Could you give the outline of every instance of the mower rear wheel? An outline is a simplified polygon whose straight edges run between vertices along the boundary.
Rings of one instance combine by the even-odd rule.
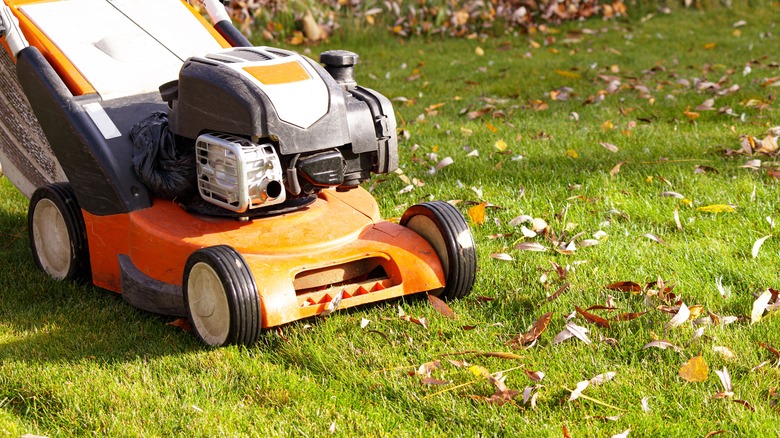
[[[445,287],[441,290],[433,293],[445,299],[458,299],[464,297],[470,293],[474,283],[477,269],[476,252],[473,237],[465,219],[457,209],[448,203],[440,201],[434,201],[415,205],[406,210],[400,221],[401,225],[407,227],[421,236],[433,247],[443,267],[445,278]]]
[[[261,306],[256,284],[250,270],[243,257],[232,247],[221,245],[201,249],[193,253],[188,259],[184,269],[183,292],[185,307],[193,327],[198,337],[208,345],[215,346],[234,344],[250,346],[259,339],[261,320]]]
[[[31,198],[28,213],[28,232],[33,257],[37,266],[56,280],[65,280],[88,281],[91,275],[87,237],[83,216],[73,191],[68,183],[55,183],[38,188]]]

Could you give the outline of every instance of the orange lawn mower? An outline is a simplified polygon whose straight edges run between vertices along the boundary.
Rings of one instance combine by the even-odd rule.
[[[372,175],[392,172],[398,167],[396,119],[389,99],[354,82],[356,54],[345,51],[322,52],[319,63],[288,50],[254,46],[233,26],[221,2],[204,0],[211,24],[184,0],[4,0],[0,17],[3,47],[0,96],[6,109],[5,131],[12,133],[0,139],[0,162],[7,178],[30,199],[28,226],[34,262],[54,279],[85,281],[120,294],[132,306],[159,314],[188,317],[197,336],[209,345],[254,344],[264,329],[344,308],[427,291],[448,300],[468,295],[475,280],[476,258],[473,238],[461,212],[446,202],[427,202],[410,207],[397,224],[381,219],[375,199],[359,185]]]

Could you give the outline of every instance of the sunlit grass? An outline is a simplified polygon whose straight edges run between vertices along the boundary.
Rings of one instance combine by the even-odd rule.
[[[257,347],[208,349],[161,317],[135,310],[113,294],[92,287],[54,282],[35,269],[26,238],[26,201],[3,179],[0,190],[0,351],[0,435],[188,435],[323,436],[335,423],[335,436],[561,436],[564,424],[573,436],[610,436],[631,428],[631,436],[699,436],[722,429],[737,437],[775,434],[777,409],[769,392],[780,384],[776,358],[758,342],[780,347],[777,316],[770,315],[754,326],[748,322],[755,294],[780,285],[780,240],[766,218],[780,219],[779,181],[765,172],[740,168],[749,157],[723,157],[723,148],[739,149],[739,134],[759,136],[776,122],[775,88],[761,86],[762,80],[779,75],[780,50],[776,37],[776,6],[755,10],[718,10],[711,13],[685,12],[622,23],[595,21],[571,24],[554,34],[478,40],[396,40],[380,30],[310,48],[313,53],[336,47],[358,51],[363,62],[357,67],[357,81],[394,99],[402,135],[400,150],[403,174],[426,183],[408,193],[400,193],[407,184],[395,175],[376,176],[373,191],[386,217],[399,217],[410,204],[431,199],[454,200],[465,215],[472,205],[489,202],[486,223],[473,226],[481,266],[472,296],[450,304],[458,319],[445,320],[425,300],[408,299],[340,312],[327,318],[297,322],[269,332]],[[590,329],[591,346],[574,340],[551,344],[574,308],[605,303],[611,294],[621,313],[647,311],[643,295],[605,289],[615,281],[653,282],[661,277],[688,306],[697,304],[718,315],[748,318],[730,325],[705,328],[704,336],[692,341],[696,327],[689,324],[664,332],[671,315],[654,310],[638,319],[599,328],[578,317],[575,322]],[[522,214],[543,218],[557,235],[604,231],[609,238],[572,254],[520,252],[513,247],[525,238],[509,221]],[[494,372],[509,369],[506,385],[521,392],[514,403],[499,407],[467,396],[491,396],[493,385],[465,368],[457,368],[446,359],[466,361]],[[737,116],[702,111],[694,121],[685,115],[714,94],[680,85],[677,79],[722,81],[725,88],[738,83],[739,92],[717,97],[715,107],[730,106]],[[506,343],[549,311],[555,316],[534,348],[514,351]],[[568,388],[607,371],[617,372],[615,379],[583,393],[620,411],[586,400],[568,402]],[[711,368],[705,383],[687,383],[677,375],[681,364],[701,354]],[[601,104],[582,104],[608,86],[599,75],[617,76],[623,86],[646,85],[653,103],[634,88],[607,95]],[[728,367],[737,397],[756,410],[712,396],[722,389],[713,370]],[[522,404],[522,388],[533,384],[522,369],[545,372],[535,409]],[[415,370],[434,359],[442,364],[431,376],[453,383],[445,386],[423,385]],[[466,351],[515,352],[520,361],[458,353]],[[431,175],[431,154],[454,159],[455,163]],[[657,337],[681,347],[682,351],[641,348]],[[407,314],[428,319],[428,329],[397,318],[399,305]],[[696,208],[716,204],[733,204],[735,213],[706,213]],[[506,117],[467,117],[490,103]],[[569,101],[552,101],[549,93],[564,86],[573,90]],[[763,99],[770,106],[762,111],[742,105],[749,98]],[[558,279],[550,262],[572,269],[566,279]],[[754,241],[771,234],[756,258],[750,254]],[[556,301],[546,301],[565,281],[571,285]],[[715,286],[717,277],[732,293],[724,300]],[[727,346],[735,358],[724,359],[712,346]],[[711,166],[719,173],[695,173],[696,165]],[[514,261],[494,260],[492,253],[509,253]],[[686,200],[659,196],[664,191],[679,192]],[[534,111],[535,100],[545,101],[548,109]],[[619,152],[609,152],[599,142],[615,144]],[[736,37],[733,22],[747,20]],[[619,161],[625,163],[613,178],[609,173]],[[663,245],[642,236],[649,233],[663,239]],[[599,342],[600,336],[614,338],[618,345]],[[499,139],[508,145],[503,153],[494,146]],[[640,401],[647,396],[650,412],[644,412]],[[674,210],[678,209],[682,230],[675,225]],[[425,109],[444,102],[435,115]],[[366,329],[359,329],[363,318],[372,321]],[[761,155],[766,165],[778,160]],[[550,246],[543,237],[530,239]]]

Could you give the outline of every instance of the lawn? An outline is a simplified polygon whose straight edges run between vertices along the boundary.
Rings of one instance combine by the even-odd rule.
[[[397,217],[417,201],[450,200],[469,218],[479,253],[478,279],[470,297],[449,303],[456,318],[448,319],[423,298],[409,298],[290,324],[268,332],[255,347],[206,348],[167,318],[136,310],[111,293],[93,287],[52,281],[34,267],[27,240],[26,201],[4,178],[0,183],[0,286],[0,435],[289,436],[608,436],[702,436],[721,430],[723,436],[777,436],[780,335],[777,312],[754,311],[754,302],[768,290],[780,289],[780,200],[777,155],[739,153],[743,134],[761,139],[777,122],[780,58],[778,6],[677,12],[621,21],[587,21],[541,30],[535,34],[473,39],[396,39],[382,29],[344,31],[327,43],[305,49],[312,57],[329,48],[346,48],[361,54],[357,82],[393,98],[399,122],[401,173],[377,176],[368,184],[386,217]],[[567,326],[586,328],[588,343],[576,336],[559,341]],[[547,223],[534,238],[523,215]],[[589,380],[579,399],[569,391]],[[723,369],[730,375],[730,394],[723,385]]]

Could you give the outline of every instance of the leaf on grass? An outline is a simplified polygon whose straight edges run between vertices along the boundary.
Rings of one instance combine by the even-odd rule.
[[[698,206],[697,210],[705,212],[714,213],[733,213],[736,211],[734,207],[730,205],[722,204],[714,204],[716,205],[711,205],[699,207]]]
[[[651,348],[653,347],[657,348],[664,349],[670,348],[677,352],[681,352],[682,350],[680,347],[676,346],[670,342],[666,340],[657,340],[649,343],[644,346],[643,345],[643,349]]]
[[[419,375],[429,375],[435,370],[441,368],[441,363],[437,360],[435,360],[430,362],[424,363],[419,367],[416,373]]]
[[[737,356],[733,353],[733,351],[727,347],[723,346],[713,346],[713,351],[717,352],[722,357],[728,360],[733,359]]]
[[[624,162],[619,162],[611,169],[609,173],[611,178],[613,178],[619,173]]]
[[[471,373],[477,377],[484,377],[486,378],[491,375],[489,370],[481,366],[477,365],[473,365],[468,368],[468,369]]]
[[[542,252],[546,251],[548,248],[541,244],[536,242],[522,242],[514,247],[515,249],[527,251]]]
[[[678,373],[680,377],[689,382],[702,382],[707,380],[709,369],[707,364],[703,357],[700,355],[690,359],[682,365]]]
[[[577,383],[577,384],[576,388],[572,391],[571,392],[570,396],[569,401],[573,401],[576,400],[589,385],[591,383],[587,380]]]
[[[641,292],[642,288],[639,284],[634,282],[628,281],[621,281],[619,282],[613,283],[607,286],[606,285],[606,289],[627,292]]]
[[[778,358],[780,358],[780,350],[779,350],[772,346],[768,344],[762,342],[758,342],[759,346],[760,346],[768,350],[772,353]]]
[[[634,319],[636,319],[648,313],[650,311],[644,311],[642,312],[634,312],[624,313],[620,314],[613,318],[613,321],[617,321],[621,322],[630,321]]]
[[[177,319],[166,324],[167,325],[180,328],[182,330],[187,332],[191,332],[192,328],[190,323],[188,319],[184,318],[177,318]]]
[[[533,221],[533,217],[529,215],[522,215],[512,219],[509,223],[510,226],[517,226],[523,224],[527,222],[531,222]]]
[[[588,329],[584,327],[577,325],[570,321],[566,325],[565,330],[569,332],[573,337],[575,337],[587,345],[591,344],[592,342],[587,335]]]
[[[685,303],[681,303],[679,309],[673,318],[665,325],[664,330],[666,331],[672,328],[678,327],[684,323],[688,320],[690,316],[690,312],[688,308]]]
[[[453,383],[450,381],[441,380],[430,377],[426,377],[421,380],[422,385],[423,384],[428,385],[447,385]]]
[[[535,403],[538,393],[536,390],[543,386],[539,385],[535,385],[533,386],[529,386],[524,389],[523,394],[523,404],[527,404],[530,400],[532,408],[535,408]]]
[[[613,144],[605,142],[600,142],[599,144],[603,147],[609,151],[613,153],[617,153],[619,150],[619,148]]]
[[[641,235],[653,241],[662,245],[666,245],[666,242],[664,241],[659,237],[651,233],[648,233]]]
[[[772,297],[772,292],[767,289],[754,301],[751,314],[751,324],[754,324],[760,321],[767,306]]]
[[[755,408],[752,407],[748,402],[744,400],[734,399],[733,402],[741,405],[752,412],[755,412]]]
[[[609,372],[601,374],[600,374],[590,379],[590,382],[589,380],[590,385],[597,386],[607,382],[611,380],[615,377],[616,373],[614,372]]]
[[[428,299],[431,304],[434,308],[434,309],[447,318],[451,319],[455,319],[455,315],[451,308],[442,300],[434,295],[428,294]]]
[[[677,192],[671,191],[665,191],[661,193],[660,194],[661,197],[670,197],[678,199],[684,199],[683,195]]]
[[[717,431],[712,431],[706,434],[704,438],[710,438],[713,436],[718,435],[724,433],[726,433],[726,430],[715,430]]]
[[[733,396],[733,385],[731,380],[730,375],[726,367],[721,370],[715,370],[715,372],[718,376],[723,387],[725,393],[731,393]]]
[[[371,322],[371,321],[365,318],[362,318],[361,321],[360,325],[361,329],[363,329],[368,326]]]
[[[512,261],[514,260],[512,256],[506,253],[492,253],[494,254],[490,254],[490,257],[497,260],[508,261]]]
[[[673,214],[676,226],[678,229],[678,230],[682,231],[683,229],[680,219],[679,214],[679,207],[678,205],[675,209]]]
[[[541,317],[536,321],[528,332],[513,340],[513,342],[519,343],[521,345],[529,344],[537,340],[546,330],[550,322],[554,312],[548,312]]]
[[[588,312],[584,310],[577,306],[575,306],[575,310],[587,320],[595,324],[600,327],[609,328],[609,322],[605,319],[597,315]]]
[[[484,224],[485,220],[485,208],[488,203],[484,202],[469,208],[468,213],[469,217],[474,224],[480,225]]]
[[[767,239],[771,237],[771,235],[768,235],[758,239],[753,245],[751,253],[753,258],[757,258],[760,249],[763,244]]]
[[[558,289],[555,293],[546,298],[546,302],[551,302],[558,298],[562,293],[568,289],[570,283],[566,283]]]
[[[611,438],[628,438],[628,437],[630,433],[631,429],[629,429],[631,428],[627,429],[621,433],[614,435],[613,434]]]
[[[642,410],[645,412],[651,412],[651,409],[649,405],[649,401],[651,398],[655,398],[656,397],[648,396],[641,399]]]
[[[502,139],[500,139],[495,142],[494,147],[500,152],[505,152],[508,146],[506,142]]]
[[[533,381],[536,382],[542,381],[546,374],[540,371],[536,371],[524,370],[526,375]]]

